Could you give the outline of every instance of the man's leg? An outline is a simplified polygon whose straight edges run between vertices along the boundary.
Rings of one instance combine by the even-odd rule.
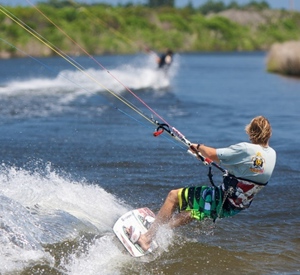
[[[170,228],[175,228],[180,226],[185,225],[189,223],[194,219],[190,217],[192,216],[191,215],[190,211],[182,211],[174,216],[168,223]]]

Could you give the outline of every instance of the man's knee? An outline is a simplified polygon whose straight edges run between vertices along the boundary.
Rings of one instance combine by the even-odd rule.
[[[171,190],[168,195],[167,197],[167,201],[168,200],[174,204],[177,204],[179,202],[178,195],[179,189],[174,189],[176,190]]]

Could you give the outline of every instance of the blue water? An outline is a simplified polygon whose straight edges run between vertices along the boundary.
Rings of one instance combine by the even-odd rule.
[[[266,52],[247,53],[177,54],[168,77],[157,71],[153,56],[142,54],[133,55],[99,56],[95,57],[108,71],[104,70],[87,56],[74,59],[85,68],[80,71],[60,57],[32,59],[28,58],[0,60],[0,199],[0,274],[242,274],[300,274],[300,239],[298,235],[300,221],[298,213],[300,136],[300,80],[267,73],[265,69]],[[277,152],[277,164],[269,185],[259,194],[249,209],[232,218],[217,221],[214,229],[208,224],[195,223],[172,231],[163,227],[157,236],[160,249],[154,257],[135,260],[126,253],[112,232],[112,226],[118,217],[130,209],[147,206],[157,213],[170,189],[197,184],[208,184],[207,167],[188,154],[184,145],[164,135],[153,137],[155,126],[131,109],[118,98],[125,99],[137,106],[146,117],[151,117],[151,111],[130,93],[127,87],[160,116],[186,136],[191,141],[221,148],[248,139],[243,128],[256,114],[268,117],[274,129],[270,144]],[[214,169],[215,182],[221,181],[222,174]]]

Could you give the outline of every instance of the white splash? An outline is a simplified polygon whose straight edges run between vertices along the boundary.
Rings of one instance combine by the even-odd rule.
[[[33,172],[13,167],[8,167],[3,164],[0,169],[0,197],[1,201],[0,212],[0,273],[11,272],[16,270],[20,270],[40,261],[46,262],[51,266],[53,263],[53,258],[44,249],[44,245],[48,245],[54,243],[60,243],[66,240],[72,240],[78,237],[81,232],[94,232],[94,234],[106,234],[111,231],[115,220],[122,214],[129,210],[126,206],[111,194],[108,193],[99,186],[89,185],[83,182],[74,182],[66,177],[59,176],[58,174],[51,170],[51,164],[47,165],[44,171],[38,170]],[[116,247],[111,246],[111,253],[115,253]]]

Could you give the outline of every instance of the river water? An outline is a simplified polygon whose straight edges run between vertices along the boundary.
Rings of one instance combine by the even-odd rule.
[[[265,69],[266,52],[246,53],[176,54],[174,63],[167,76],[157,70],[153,56],[144,54],[130,55],[100,56],[94,57],[105,69],[88,57],[74,58],[83,69],[78,70],[62,58],[27,58],[0,60],[0,203],[0,274],[238,274],[300,274],[300,222],[298,205],[300,154],[300,80],[267,73]],[[254,116],[263,115],[269,119],[274,129],[270,144],[277,152],[277,164],[269,184],[257,197],[250,208],[231,218],[216,221],[215,225],[198,222],[173,230],[163,226],[156,237],[160,247],[154,255],[136,259],[128,255],[112,232],[112,227],[117,218],[128,210],[145,206],[157,213],[170,189],[197,184],[209,184],[206,167],[186,152],[186,147],[164,134],[153,138],[154,126],[126,105],[127,100],[137,106],[146,117],[151,117],[151,112],[145,104],[182,133],[191,141],[217,147],[224,147],[248,139],[243,128]],[[220,182],[223,174],[213,168],[215,183]]]

